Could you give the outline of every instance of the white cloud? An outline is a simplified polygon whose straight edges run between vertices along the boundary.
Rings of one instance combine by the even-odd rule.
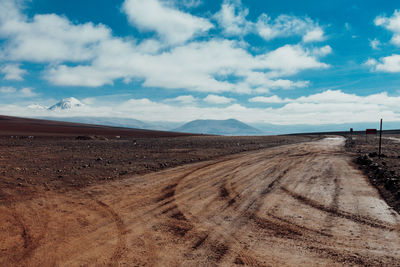
[[[3,50],[4,56],[10,60],[20,60],[38,62],[70,61],[77,62],[92,59],[95,55],[95,49],[98,43],[111,37],[111,33],[110,29],[101,24],[95,25],[91,23],[79,24],[77,25],[72,23],[66,18],[54,14],[36,15],[30,20],[20,13],[17,3],[22,1],[3,0],[1,4],[12,10],[13,17],[3,14],[8,12],[0,12],[0,36],[7,39]]]
[[[400,72],[400,55],[396,54],[393,54],[393,55],[385,57],[380,58],[379,61],[369,58],[364,64],[371,67],[373,71],[385,72],[389,72],[393,73]]]
[[[8,40],[5,44],[4,53],[5,57],[11,60],[15,60],[39,62],[46,62],[65,61],[78,62],[93,59],[96,54],[96,48],[99,42],[106,40],[111,38],[111,31],[106,26],[89,23],[76,25],[70,22],[67,18],[52,14],[45,15],[35,15],[32,19],[28,19],[21,15],[17,15],[13,18],[0,19],[0,35]],[[1,10],[0,13],[7,13],[7,10]],[[4,15],[0,15],[0,18],[4,18]]]
[[[23,8],[25,0],[1,0],[0,3],[0,23],[7,21],[20,19],[23,17],[20,11]]]
[[[33,89],[28,87],[24,88],[22,88],[19,92],[20,96],[23,97],[32,97],[37,95],[34,91],[33,93]]]
[[[164,100],[165,102],[178,103],[185,105],[193,105],[197,103],[197,98],[196,98],[191,95],[183,95],[173,98],[166,99]]]
[[[121,103],[110,103],[101,105],[95,102],[91,105],[86,105],[77,111],[72,110],[55,113],[39,108],[35,109],[17,105],[0,105],[0,114],[23,116],[81,116],[126,117],[128,113],[130,118],[149,121],[160,121],[165,120],[183,122],[195,119],[222,119],[235,118],[245,122],[264,122],[276,124],[327,124],[377,121],[382,117],[387,121],[400,121],[400,115],[398,108],[400,101],[400,96],[389,96],[386,92],[364,96],[345,93],[339,90],[328,90],[317,94],[291,99],[282,99],[277,96],[264,99],[260,98],[254,100],[265,100],[263,102],[280,102],[285,105],[274,108],[270,107],[262,108],[247,107],[239,104],[231,104],[226,106],[210,107],[205,107],[193,105],[177,105],[173,103],[157,102],[146,99],[131,99]]]
[[[188,8],[194,8],[199,6],[203,4],[203,1],[201,0],[178,0],[180,1],[176,1],[185,7]]]
[[[287,99],[283,99],[278,96],[274,95],[269,97],[260,96],[254,97],[249,99],[249,102],[256,103],[286,103],[291,101]]]
[[[332,53],[332,49],[329,45],[325,45],[325,46],[313,49],[312,52],[313,55],[322,57]]]
[[[256,26],[259,35],[266,40],[269,40],[280,37],[301,36],[303,37],[303,42],[312,42],[321,41],[325,40],[324,31],[319,25],[309,18],[300,18],[295,16],[289,15],[281,15],[273,20],[266,14],[262,14],[258,19]]]
[[[143,31],[154,31],[167,42],[171,44],[181,43],[190,39],[199,34],[203,34],[214,26],[206,19],[194,16],[188,13],[185,13],[167,5],[159,0],[125,0],[123,4],[123,11],[126,13],[131,24],[136,26]]]
[[[378,63],[375,59],[371,58],[369,58],[364,64],[364,65],[369,66],[374,66],[378,64]]]
[[[23,75],[27,73],[27,71],[20,68],[20,64],[7,64],[1,69],[1,73],[5,74],[4,75],[4,79],[7,80],[23,81]]]
[[[370,40],[370,45],[372,49],[377,50],[378,50],[380,45],[381,45],[381,43],[378,39],[374,38],[376,39]]]
[[[235,35],[242,36],[248,34],[252,29],[254,24],[246,20],[246,16],[247,16],[249,12],[247,8],[244,8],[240,0],[224,0],[221,7],[221,10],[214,15],[215,19],[217,20],[219,25],[223,28],[223,32],[227,35]]]
[[[394,45],[400,46],[400,10],[395,10],[392,16],[391,17],[381,16],[376,17],[374,21],[375,25],[383,27],[389,31],[391,31],[393,34],[391,41]]]
[[[278,72],[280,76],[281,75],[290,75],[298,73],[302,70],[309,69],[321,69],[328,68],[329,65],[320,62],[307,51],[298,45],[286,45],[264,55],[259,56],[261,64],[265,67]]]
[[[6,16],[4,11],[0,9],[0,35],[6,39],[4,50],[6,59],[12,61],[40,62],[47,64],[41,76],[52,84],[63,86],[79,86],[96,87],[108,84],[112,85],[118,78],[127,83],[133,80],[141,81],[143,87],[154,87],[213,93],[230,92],[240,93],[265,92],[277,89],[288,89],[306,87],[310,81],[293,81],[285,77],[310,69],[324,69],[330,66],[320,61],[321,57],[331,52],[331,48],[326,46],[309,50],[302,45],[286,45],[271,51],[261,52],[255,55],[249,52],[241,41],[210,37],[200,41],[188,41],[191,38],[211,27],[208,20],[190,15],[176,9],[176,1],[165,1],[161,2],[154,0],[143,1],[135,0],[125,0],[123,9],[136,21],[145,28],[152,29],[169,42],[187,41],[178,45],[168,46],[160,40],[149,38],[139,41],[112,36],[111,30],[102,24],[96,25],[90,23],[78,24],[70,22],[67,18],[53,14],[47,15],[35,15],[30,19],[24,16],[14,3],[15,17]],[[303,23],[318,26],[309,19],[298,19]],[[301,26],[303,33],[314,28]],[[156,8],[150,12],[139,12],[152,7]],[[296,26],[288,26],[290,30],[297,29]],[[156,13],[161,14],[159,18],[154,18]],[[146,22],[158,24],[159,28]],[[233,80],[228,77],[237,78]]]
[[[5,94],[15,93],[17,90],[13,87],[6,87],[8,86],[4,87],[5,86],[1,87],[0,88],[0,93]]]
[[[274,19],[264,13],[259,16],[256,22],[253,22],[246,19],[249,13],[248,9],[244,7],[240,0],[223,0],[220,11],[215,14],[214,17],[222,28],[225,35],[232,36],[243,36],[252,33],[256,33],[266,40],[270,40],[281,37],[302,36],[302,40],[304,43],[324,41],[326,38],[324,30],[318,24],[308,17],[303,18],[292,15],[280,15]]]
[[[303,37],[303,42],[320,42],[325,40],[324,31],[319,27],[315,27],[315,28],[308,31],[306,33]]]
[[[91,65],[83,65],[72,67],[61,65],[50,68],[45,75],[48,80],[57,85],[83,86],[100,86],[106,84],[112,84],[113,80],[121,78],[128,79],[133,78],[144,79],[143,86],[176,89],[183,89],[204,92],[226,92],[249,93],[257,88],[262,87],[271,89],[308,86],[308,81],[293,82],[288,80],[278,79],[276,77],[292,75],[307,69],[321,69],[330,67],[326,64],[319,62],[318,57],[300,46],[285,46],[271,52],[255,56],[251,55],[234,41],[220,40],[213,40],[201,42],[193,42],[184,46],[180,46],[160,54],[145,54],[138,50],[132,45],[121,40],[112,40],[114,41],[103,42],[99,47],[100,54]],[[243,82],[235,83],[228,80],[220,80],[216,77],[222,73],[241,77]]]
[[[212,94],[208,95],[202,100],[210,104],[228,104],[235,101],[235,99],[222,96],[217,95],[213,95]]]
[[[23,98],[28,97],[32,97],[37,95],[34,91],[34,89],[32,88],[26,87],[19,90],[16,89],[16,88],[8,86],[2,86],[4,87],[0,87],[0,94],[4,94],[10,96],[17,97],[21,97]]]

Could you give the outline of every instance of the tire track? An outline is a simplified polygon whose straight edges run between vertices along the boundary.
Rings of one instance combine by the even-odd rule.
[[[391,231],[397,231],[396,227],[387,224],[382,221],[377,220],[372,218],[360,215],[354,214],[339,210],[337,208],[325,206],[311,199],[305,197],[299,194],[293,192],[284,187],[281,187],[282,190],[290,196],[302,203],[306,205],[319,210],[333,215],[333,216],[347,219],[357,223],[363,224],[374,228]]]
[[[109,214],[110,214],[112,219],[116,226],[117,230],[118,239],[116,247],[110,259],[112,263],[117,263],[120,258],[121,258],[123,254],[126,249],[126,237],[125,232],[126,227],[122,219],[118,213],[115,210],[105,203],[99,200],[96,200],[96,203],[101,207]]]

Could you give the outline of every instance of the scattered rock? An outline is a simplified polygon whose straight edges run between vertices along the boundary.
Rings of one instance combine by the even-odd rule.
[[[367,155],[370,157],[377,157],[378,155],[378,153],[376,152],[372,152]]]
[[[79,140],[92,140],[95,138],[92,136],[78,136],[74,139]]]

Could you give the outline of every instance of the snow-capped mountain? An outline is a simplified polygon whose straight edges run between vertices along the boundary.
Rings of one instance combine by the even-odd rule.
[[[58,110],[68,110],[84,106],[84,104],[82,103],[77,99],[73,97],[69,97],[71,98],[67,98],[63,99],[59,102],[52,106],[47,109],[50,110],[55,111]]]

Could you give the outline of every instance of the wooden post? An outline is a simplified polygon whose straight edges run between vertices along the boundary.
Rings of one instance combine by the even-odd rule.
[[[382,136],[382,118],[380,121],[380,132],[379,147],[379,159],[381,156],[381,150]]]

